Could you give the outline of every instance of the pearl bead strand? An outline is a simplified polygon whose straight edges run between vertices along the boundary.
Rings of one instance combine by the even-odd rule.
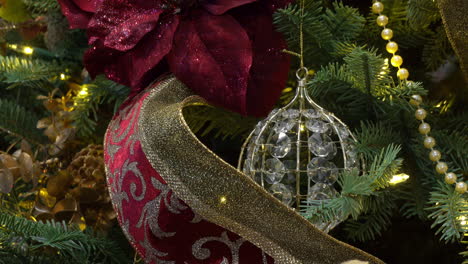
[[[437,173],[445,175],[445,182],[448,184],[455,184],[455,189],[458,193],[462,194],[467,192],[468,187],[466,183],[462,181],[457,182],[457,175],[452,172],[448,172],[448,165],[444,162],[440,161],[441,157],[441,152],[434,148],[436,142],[433,137],[429,136],[429,132],[431,131],[431,127],[428,123],[424,121],[427,116],[427,111],[420,106],[422,102],[422,97],[419,95],[413,95],[410,100],[410,104],[417,107],[415,114],[415,118],[421,122],[418,129],[420,134],[424,135],[424,147],[430,150],[429,155],[429,159],[436,163],[435,169]],[[409,76],[409,71],[405,68],[400,68],[403,63],[403,58],[395,53],[398,51],[398,44],[391,40],[393,37],[393,31],[389,28],[386,27],[389,21],[388,17],[383,14],[384,8],[383,2],[375,1],[372,6],[372,12],[379,15],[377,16],[376,23],[383,28],[381,35],[383,39],[388,41],[386,48],[388,53],[392,54],[392,57],[390,61],[392,66],[398,68],[397,77],[402,81],[406,81]]]

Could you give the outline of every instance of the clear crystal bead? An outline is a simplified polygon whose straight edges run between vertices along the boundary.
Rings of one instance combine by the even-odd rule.
[[[299,117],[300,111],[296,109],[287,109],[289,110],[285,110],[282,114],[283,117],[289,119],[295,119]]]
[[[282,182],[286,184],[293,185],[296,181],[296,174],[297,162],[294,160],[287,160],[283,161],[283,163],[285,165],[286,171],[286,177],[283,178]]]
[[[347,127],[343,126],[342,127],[341,125],[337,127],[338,132],[340,135],[342,140],[345,139],[347,139],[350,135],[349,131]]]
[[[270,142],[269,149],[271,155],[276,158],[282,158],[286,156],[289,152],[291,149],[291,139],[284,133],[278,133],[274,135],[273,135]]]
[[[284,165],[279,159],[275,158],[272,158],[265,161],[265,174],[266,178],[265,179],[269,184],[273,184],[277,183],[281,181],[286,171]]]
[[[328,159],[332,159],[336,154],[337,153],[337,149],[335,144],[330,138],[330,137],[324,134],[315,133],[309,138],[308,142],[309,148],[311,152],[317,156],[322,157],[324,157]]]
[[[270,191],[274,197],[281,201],[285,204],[289,206],[291,203],[293,198],[291,190],[287,188],[284,184],[278,183],[270,186]]]
[[[255,125],[254,133],[255,135],[259,135],[262,129],[266,123],[266,122],[267,121],[263,120],[259,122],[258,122],[256,126]]]
[[[346,153],[346,162],[345,166],[346,168],[350,168],[357,167],[359,163],[359,161],[357,153],[352,150],[347,150]]]
[[[322,183],[317,183],[309,190],[308,195],[308,200],[312,201],[323,200],[331,199],[337,197],[338,193],[332,185],[330,185]]]
[[[318,183],[322,183],[331,185],[331,184],[335,183],[338,177],[338,170],[337,166],[333,163],[325,159],[320,157],[316,157],[311,160],[307,167],[308,175],[313,182]]]
[[[291,131],[292,128],[296,125],[296,121],[292,119],[284,119],[286,120],[279,121],[276,123],[273,129],[278,133],[285,133]]]
[[[276,115],[277,112],[278,114],[279,109],[273,109],[269,114],[267,117],[267,119],[269,119]]]
[[[321,117],[321,115],[317,110],[313,109],[306,109],[302,111],[302,113],[305,117],[309,119],[313,119]]]
[[[330,124],[321,120],[315,119],[311,120],[308,120],[306,123],[306,127],[311,131],[317,133],[324,133],[328,131],[330,127]]]

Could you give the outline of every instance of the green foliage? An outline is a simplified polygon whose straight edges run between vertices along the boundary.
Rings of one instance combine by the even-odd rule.
[[[35,16],[43,15],[47,14],[52,11],[55,11],[59,9],[59,6],[58,1],[54,0],[21,0],[25,5],[29,12]]]
[[[422,58],[427,70],[434,71],[447,61],[446,60],[452,56],[454,52],[449,41],[447,36],[446,36],[444,27],[441,25],[436,29],[435,34],[431,35],[424,46],[423,53],[423,57]]]
[[[368,51],[361,48],[356,48],[349,54],[343,59],[346,63],[355,87],[366,93],[370,95],[380,86],[384,84],[389,81],[388,76],[384,68],[384,59],[381,58],[381,56],[376,54],[376,50],[370,50]]]
[[[361,122],[361,126],[359,130],[355,133],[357,139],[356,150],[359,153],[363,154],[365,159],[369,160],[373,158],[380,153],[383,148],[391,144],[400,142],[400,134],[390,128],[388,123],[380,122],[376,123],[366,122]]]
[[[432,23],[440,19],[440,15],[435,1],[431,0],[408,0],[407,16],[408,20],[411,26],[416,29],[429,26]]]
[[[14,253],[11,259],[28,259],[35,257],[41,260],[47,260],[51,263],[129,263],[128,259],[112,241],[99,237],[68,227],[64,223],[49,222],[45,223],[39,222],[33,222],[25,219],[0,212],[0,241],[2,245],[1,252],[10,252]]]
[[[382,189],[388,187],[390,183],[389,182],[394,174],[395,175],[400,168],[402,164],[402,159],[398,159],[397,156],[401,149],[401,147],[397,145],[390,144],[389,146],[381,150],[380,154],[375,158],[369,169],[369,174],[373,177],[374,181],[373,185],[375,189]]]
[[[47,62],[42,60],[36,59],[29,59],[18,57],[10,56],[6,57],[0,56],[0,71],[1,81],[8,83],[23,83],[27,82],[38,81],[51,78],[56,77],[60,74],[62,67],[58,63],[54,62]]]
[[[434,219],[434,223],[432,224],[432,228],[437,227],[436,234],[440,234],[442,240],[449,242],[460,241],[463,237],[463,233],[468,232],[468,225],[461,225],[461,216],[466,217],[466,213],[468,210],[468,205],[465,199],[459,193],[455,192],[452,186],[448,185],[441,181],[440,180],[432,193],[429,201],[431,213],[429,214],[429,218]]]
[[[376,195],[366,197],[363,201],[363,207],[365,210],[361,216],[357,219],[350,219],[344,223],[344,229],[347,234],[348,239],[361,242],[369,240],[373,240],[380,236],[382,232],[390,226],[391,222],[391,217],[393,214],[396,207],[395,195],[393,194],[394,190],[389,190],[387,191],[381,192]]]
[[[330,33],[334,41],[337,42],[355,40],[361,33],[364,28],[364,25],[366,21],[365,18],[360,15],[358,9],[347,6],[345,6],[340,2],[333,2],[333,10],[327,9],[322,15],[322,20],[324,24]]]
[[[106,79],[102,75],[93,81],[92,83],[83,85],[82,89],[83,93],[79,93],[74,99],[74,109],[72,113],[75,127],[77,128],[79,135],[86,137],[91,136],[95,130],[99,116],[97,111],[100,104],[114,104],[113,111],[115,113],[120,105],[130,92],[129,88]]]
[[[310,201],[304,201],[301,207],[301,214],[307,219],[313,222],[328,222],[337,219],[345,220],[350,216],[355,220],[349,230],[354,230],[355,234],[360,234],[361,238],[373,236],[381,231],[384,226],[388,224],[390,215],[380,211],[378,202],[381,202],[380,198],[372,197],[382,192],[378,190],[389,186],[389,178],[398,170],[401,165],[401,160],[396,158],[400,150],[400,146],[390,145],[382,149],[377,157],[373,161],[369,172],[364,172],[361,176],[358,170],[346,170],[340,174],[338,181],[342,191],[337,197],[326,200]],[[374,225],[374,228],[366,231],[360,230],[358,223],[366,218],[369,223]],[[373,213],[369,216],[360,216],[364,213]],[[358,221],[357,221],[360,217],[364,217]],[[374,220],[369,218],[375,217]],[[356,239],[361,239],[357,236]]]
[[[184,108],[183,112],[186,120],[189,126],[193,132],[202,137],[212,133],[214,137],[220,137],[224,139],[239,137],[246,138],[252,129],[258,121],[258,119],[251,117],[245,117],[233,112],[207,105],[194,105]]]
[[[36,129],[36,125],[39,119],[34,112],[32,112],[14,102],[0,99],[0,132],[3,132],[20,139],[25,139],[32,143],[39,144],[45,142],[45,137]]]

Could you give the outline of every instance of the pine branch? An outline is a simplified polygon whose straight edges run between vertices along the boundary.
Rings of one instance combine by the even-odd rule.
[[[340,2],[333,2],[333,10],[327,9],[322,16],[322,20],[335,41],[335,42],[348,41],[352,41],[356,39],[361,33],[364,28],[364,25],[366,21],[365,18],[360,15],[358,9],[345,6]]]
[[[342,190],[338,197],[325,200],[312,201],[308,200],[304,201],[300,206],[300,214],[312,222],[329,222],[338,219],[344,220],[350,216],[354,219],[358,219],[359,215],[368,210],[362,202],[370,196],[374,195],[377,190],[387,187],[390,177],[398,170],[401,165],[401,160],[395,159],[400,150],[399,146],[391,145],[381,151],[380,155],[376,157],[368,173],[360,175],[358,170],[346,170],[339,175],[338,183]]]
[[[402,159],[397,159],[397,156],[401,149],[399,145],[390,144],[389,146],[381,150],[380,154],[375,158],[369,169],[369,173],[374,180],[373,184],[375,189],[380,189],[385,188],[389,186],[389,182],[393,175],[397,173],[400,168],[402,164]]]
[[[15,252],[26,258],[31,255],[34,256],[42,256],[46,258],[50,255],[50,250],[44,250],[48,248],[56,251],[55,257],[61,262],[69,260],[75,263],[81,262],[88,263],[128,263],[128,260],[122,252],[115,246],[113,242],[102,238],[95,237],[77,230],[69,228],[61,223],[49,222],[45,223],[28,221],[28,220],[0,212],[0,233],[2,246],[11,249],[19,249]],[[18,244],[16,241],[22,241]]]
[[[335,113],[338,117],[343,118],[346,122],[351,123],[353,119],[357,122],[367,117],[366,108],[366,104],[362,102],[366,98],[360,90],[353,88],[353,81],[352,76],[345,66],[337,63],[331,63],[326,66],[321,68],[315,75],[308,85],[309,94],[323,107]]]
[[[429,204],[432,205],[429,209],[433,212],[429,214],[429,218],[434,219],[434,221],[431,227],[433,228],[438,227],[435,234],[440,234],[442,240],[449,242],[453,242],[461,240],[464,233],[468,232],[468,225],[461,225],[461,216],[468,220],[468,205],[462,195],[455,191],[454,191],[453,187],[439,180],[438,183],[431,195],[429,200]]]
[[[5,132],[15,137],[25,139],[30,142],[36,144],[40,144],[47,141],[40,131],[37,130],[36,125],[39,119],[34,112],[32,112],[14,102],[0,99],[0,131]]]
[[[360,47],[358,47],[345,57],[344,60],[347,65],[347,69],[350,73],[355,87],[359,89],[363,92],[369,95],[373,95],[377,89],[377,87],[384,85],[389,82],[390,78],[385,70],[386,66],[384,61],[381,57],[381,55],[377,55],[376,50],[365,50]]]
[[[394,189],[389,191],[380,192],[376,195],[366,197],[363,202],[366,212],[357,219],[351,219],[345,222],[344,230],[347,232],[347,236],[350,240],[363,242],[369,240],[374,240],[385,230],[391,225],[391,217],[396,206],[395,200]]]
[[[439,11],[436,5],[435,1],[429,0],[409,0],[408,3],[407,14],[407,18],[411,26],[416,29],[429,26],[432,23],[440,19]]]
[[[97,126],[98,116],[97,112],[98,110],[98,106],[104,103],[109,104],[114,103],[114,111],[115,113],[120,105],[127,96],[129,92],[129,88],[125,86],[115,83],[100,76],[91,84],[86,84],[82,86],[82,93],[80,92],[74,99],[74,109],[72,113],[74,122],[74,126],[78,129],[78,134],[82,136],[91,136]]]
[[[223,139],[233,138],[239,136],[243,138],[247,137],[252,129],[258,121],[258,119],[251,117],[244,117],[238,114],[221,109],[206,105],[194,105],[189,107],[184,108],[183,112],[187,122],[192,131],[201,136],[205,136],[213,132],[215,137],[220,137]]]
[[[60,10],[59,9],[59,5],[57,1],[55,0],[20,0],[24,2],[28,10],[35,16],[44,15],[52,11]]]
[[[0,77],[3,82],[10,83],[22,83],[32,81],[38,81],[55,77],[59,76],[62,68],[58,63],[54,62],[47,62],[37,59],[28,59],[17,57],[10,56],[6,57],[0,56]]]
[[[401,140],[401,135],[392,129],[388,123],[380,122],[376,123],[366,122],[361,122],[361,128],[354,133],[357,139],[356,149],[358,153],[363,153],[365,160],[370,160],[376,156],[381,152],[383,148],[393,143],[399,143]]]

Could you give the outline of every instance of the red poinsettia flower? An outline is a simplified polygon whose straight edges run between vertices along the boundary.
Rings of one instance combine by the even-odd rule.
[[[72,27],[81,27],[87,23],[90,48],[85,55],[85,65],[92,76],[103,73],[109,78],[138,90],[144,87],[168,68],[179,79],[198,94],[210,102],[244,114],[259,116],[265,115],[272,108],[285,84],[289,67],[289,58],[280,51],[286,47],[282,36],[273,29],[272,14],[274,9],[285,5],[288,0],[185,0],[181,1],[157,0],[59,0],[65,15],[69,18]]]

